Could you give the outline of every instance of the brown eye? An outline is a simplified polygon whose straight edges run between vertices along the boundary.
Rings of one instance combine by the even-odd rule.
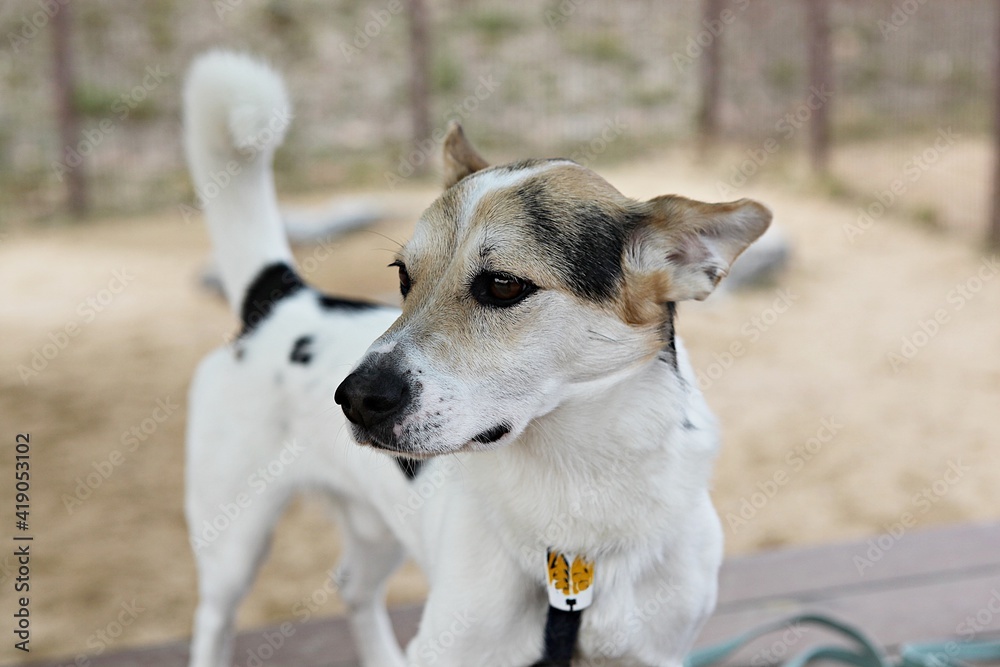
[[[516,278],[501,275],[497,275],[492,278],[488,285],[490,296],[499,301],[507,301],[515,299],[521,296],[526,287],[524,283]]]
[[[398,267],[399,282],[401,295],[405,297],[411,289],[411,280],[406,268],[402,261],[398,260],[388,265],[391,267]]]
[[[537,290],[536,286],[529,281],[506,273],[485,272],[476,276],[471,287],[472,294],[481,304],[493,307],[506,307],[515,305]]]

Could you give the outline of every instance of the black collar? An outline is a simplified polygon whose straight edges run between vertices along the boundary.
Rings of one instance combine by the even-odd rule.
[[[565,611],[549,605],[544,632],[544,652],[541,660],[533,664],[532,667],[570,667],[582,618],[582,610]]]

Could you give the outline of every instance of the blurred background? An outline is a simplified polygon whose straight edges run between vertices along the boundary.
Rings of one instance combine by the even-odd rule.
[[[233,335],[236,323],[222,301],[200,283],[211,254],[184,166],[180,138],[180,95],[186,68],[197,53],[219,46],[261,54],[285,75],[296,112],[290,136],[275,158],[279,193],[293,216],[315,224],[320,232],[295,246],[307,280],[337,293],[397,302],[391,252],[439,190],[439,138],[455,118],[489,161],[564,155],[594,168],[627,195],[644,198],[673,192],[714,202],[752,196],[772,207],[788,264],[761,284],[680,308],[679,332],[686,338],[700,382],[724,429],[715,493],[731,554],[897,533],[937,524],[1000,518],[1000,262],[1000,216],[997,212],[999,5],[991,0],[703,0],[686,2],[565,0],[302,0],[124,1],[6,0],[0,7],[0,370],[0,414],[4,443],[30,431],[33,445],[33,657],[86,656],[189,635],[196,585],[182,511],[185,392],[198,359]],[[342,611],[335,595],[322,594],[339,545],[320,502],[296,502],[278,531],[273,552],[240,615],[241,627]],[[425,594],[419,572],[408,566],[393,580],[392,602],[418,601]],[[12,558],[0,556],[0,610],[13,609]],[[128,604],[145,608],[117,637],[100,633]],[[323,223],[347,212],[366,221],[364,228],[334,235]],[[12,479],[12,445],[0,457],[0,477]],[[23,657],[4,642],[0,664],[20,663]],[[4,481],[2,506],[13,506],[13,489]]]

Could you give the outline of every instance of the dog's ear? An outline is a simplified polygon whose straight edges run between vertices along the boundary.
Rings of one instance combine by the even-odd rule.
[[[465,177],[490,165],[481,157],[466,137],[460,124],[456,121],[451,121],[443,146],[445,189],[449,188]]]
[[[645,212],[633,231],[625,256],[626,284],[632,309],[646,310],[673,301],[705,299],[728,272],[735,259],[768,228],[773,214],[757,201],[742,199],[734,202],[711,204],[670,195],[655,198],[644,204]],[[631,319],[644,320],[641,312],[633,312]]]

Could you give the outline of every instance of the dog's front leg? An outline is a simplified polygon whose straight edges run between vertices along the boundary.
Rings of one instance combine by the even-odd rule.
[[[544,615],[534,609],[545,604],[543,598],[526,600],[527,596],[514,594],[477,583],[472,583],[478,594],[474,596],[457,590],[436,591],[428,601],[419,632],[407,649],[407,666],[412,667],[468,667],[472,665],[489,665],[493,667],[524,667],[533,663],[540,657]],[[445,601],[444,597],[456,597],[452,602]]]
[[[407,664],[411,667],[469,667],[473,665],[489,665],[493,667],[526,667],[540,658],[547,605],[543,585],[528,579],[510,554],[503,549],[499,541],[479,520],[448,522],[438,552],[438,559],[428,572],[431,590],[418,634],[407,648]]]

